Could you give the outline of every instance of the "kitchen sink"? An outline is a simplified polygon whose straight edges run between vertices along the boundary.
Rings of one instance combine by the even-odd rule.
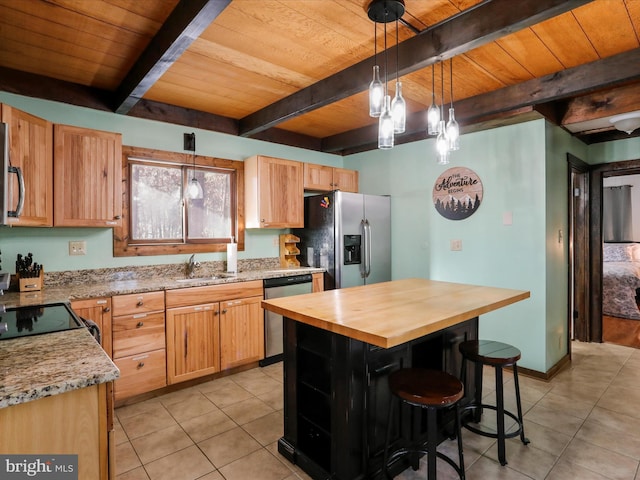
[[[193,283],[204,282],[222,279],[228,278],[228,276],[222,275],[213,275],[215,276],[198,277],[190,278],[176,279],[175,281],[178,283]]]

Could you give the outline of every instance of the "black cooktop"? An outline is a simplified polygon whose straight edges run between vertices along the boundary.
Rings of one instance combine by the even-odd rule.
[[[80,328],[84,328],[84,325],[67,304],[60,303],[35,306],[8,308],[4,311],[0,310],[0,340],[43,334]]]

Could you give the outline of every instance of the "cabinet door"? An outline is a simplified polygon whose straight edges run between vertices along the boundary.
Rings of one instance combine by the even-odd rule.
[[[357,171],[338,168],[333,168],[333,185],[332,190],[340,190],[346,192],[358,193],[358,173]]]
[[[83,226],[94,227],[117,226],[121,225],[122,209],[122,173],[121,134],[63,125],[55,125],[54,134],[55,147],[54,152],[54,188],[55,196],[54,225],[59,226]]]
[[[264,326],[263,311],[260,305],[262,297],[253,297],[233,301],[221,302],[220,329],[220,343],[221,365],[222,370],[257,361],[264,358]]]
[[[304,209],[303,164],[300,162],[269,157],[262,156],[258,158],[258,200],[259,224],[261,228],[291,228],[304,226]]]
[[[312,291],[315,293],[324,291],[324,273],[313,273],[312,276]]]
[[[330,191],[334,189],[333,186],[334,179],[333,178],[333,167],[314,164],[304,163],[304,189],[318,191]]]
[[[25,191],[23,212],[19,218],[9,218],[9,223],[13,225],[26,226],[53,226],[53,124],[47,121],[3,104],[2,109],[2,122],[9,124],[9,152],[10,164],[21,169],[23,174]],[[19,188],[16,175],[11,175],[12,187],[12,195],[9,201],[12,211],[17,204]]]
[[[77,315],[83,318],[94,321],[100,329],[101,333],[101,345],[107,354],[112,358],[112,323],[111,302],[111,298],[96,298],[92,299],[71,301],[71,306]]]
[[[219,330],[219,303],[167,309],[166,313],[167,369],[168,383],[172,384],[220,371]]]

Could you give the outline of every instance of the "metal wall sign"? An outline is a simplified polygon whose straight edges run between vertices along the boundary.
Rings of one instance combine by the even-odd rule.
[[[434,205],[437,211],[444,217],[451,220],[462,220],[469,217],[478,209],[481,204],[483,195],[483,188],[481,180],[475,172],[470,169],[463,167],[455,167],[447,170],[440,175],[436,180],[433,188],[432,197]]]

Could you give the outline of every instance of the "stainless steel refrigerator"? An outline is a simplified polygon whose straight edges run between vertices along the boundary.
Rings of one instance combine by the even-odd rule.
[[[294,229],[293,233],[300,238],[299,247],[301,251],[300,258],[305,265],[326,268],[325,289],[342,288],[391,280],[391,201],[389,196],[368,195],[336,191],[324,194],[305,197],[305,227],[301,229]]]

